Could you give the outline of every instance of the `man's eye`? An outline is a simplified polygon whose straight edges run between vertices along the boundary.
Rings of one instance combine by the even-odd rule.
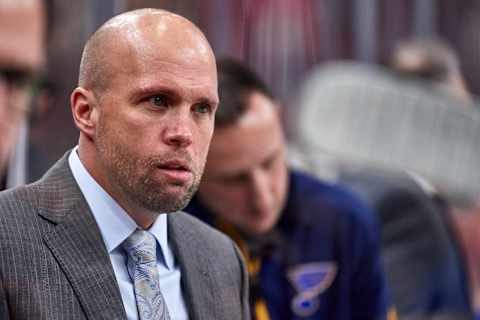
[[[212,108],[209,104],[205,103],[201,103],[194,106],[194,111],[198,113],[203,113],[201,114],[210,113],[212,109]]]
[[[151,97],[150,96],[149,101],[150,103],[156,106],[163,107],[164,107],[168,106],[168,102],[166,97],[161,95],[156,95]]]
[[[261,164],[263,168],[268,170],[272,168],[274,165],[278,157],[278,156],[276,153],[274,156],[269,158]]]
[[[231,176],[222,177],[221,180],[223,184],[232,185],[244,184],[248,182],[249,178],[248,174],[242,173],[240,174],[239,174]]]

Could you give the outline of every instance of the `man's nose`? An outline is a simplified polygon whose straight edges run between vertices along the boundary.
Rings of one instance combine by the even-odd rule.
[[[185,114],[185,112],[175,112],[166,120],[167,122],[164,132],[164,140],[166,144],[171,146],[178,147],[185,147],[189,146],[192,142],[193,135],[192,132],[192,120],[189,115]]]
[[[273,198],[273,194],[272,189],[270,183],[270,178],[267,172],[263,168],[259,168],[254,170],[251,176],[252,196],[254,200],[253,204],[256,210],[261,211],[266,211],[270,209],[272,205]]]

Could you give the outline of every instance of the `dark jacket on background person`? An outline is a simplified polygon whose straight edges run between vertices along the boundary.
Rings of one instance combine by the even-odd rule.
[[[273,231],[260,239],[247,239],[250,248],[258,247],[250,251],[256,251],[262,258],[257,284],[252,283],[251,295],[258,294],[265,299],[271,320],[302,319],[321,320],[369,320],[386,319],[388,305],[388,297],[380,260],[378,239],[379,235],[374,214],[358,199],[345,189],[324,183],[305,174],[291,170],[288,198],[279,222]],[[212,225],[216,224],[212,214],[202,204],[196,196],[185,210]]]
[[[404,172],[389,170],[358,168],[353,167],[339,169],[338,182],[354,190],[375,209],[381,228],[381,249],[386,273],[394,304],[397,310],[399,319],[432,320],[465,320],[474,319],[470,304],[466,268],[446,206],[424,191],[412,177]]]

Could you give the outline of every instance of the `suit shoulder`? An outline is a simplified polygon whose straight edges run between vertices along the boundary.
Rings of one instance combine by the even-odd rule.
[[[188,213],[184,212],[176,212],[169,217],[176,226],[182,229],[187,233],[195,235],[196,241],[202,241],[206,244],[216,247],[217,249],[220,247],[232,247],[232,240],[227,236],[218,230],[210,226],[204,222],[195,217]]]
[[[0,192],[0,214],[4,214],[9,212],[23,210],[34,207],[38,201],[37,194],[37,188],[36,184],[31,184],[22,186]]]
[[[36,214],[38,203],[36,192],[36,186],[32,185],[29,185],[7,190],[0,192],[0,240],[3,236],[10,237],[18,237],[27,236],[30,232],[31,228],[35,228]]]

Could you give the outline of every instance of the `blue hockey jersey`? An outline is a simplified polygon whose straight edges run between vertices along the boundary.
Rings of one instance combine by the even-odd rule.
[[[258,276],[258,287],[253,290],[255,294],[259,291],[266,303],[270,320],[312,319],[345,320],[366,320],[387,319],[388,297],[379,251],[379,233],[374,215],[366,205],[348,191],[340,187],[322,182],[305,174],[292,170],[290,172],[288,198],[278,223],[273,231],[275,240],[262,255],[261,264]],[[215,225],[215,219],[196,196],[185,210],[210,224]]]

